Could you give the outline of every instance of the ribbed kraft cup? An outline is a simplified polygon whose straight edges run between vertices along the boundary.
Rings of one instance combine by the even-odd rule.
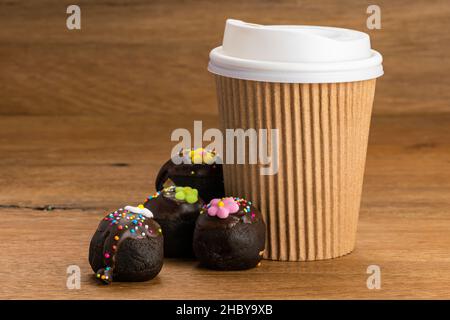
[[[277,175],[260,175],[260,164],[224,164],[225,189],[228,195],[244,197],[252,201],[261,210],[267,226],[267,237],[265,258],[286,261],[304,261],[336,258],[354,250],[361,195],[371,115],[376,79],[354,82],[313,84],[260,82],[236,79],[216,75],[219,111],[222,129],[230,128],[279,129],[279,169]]]

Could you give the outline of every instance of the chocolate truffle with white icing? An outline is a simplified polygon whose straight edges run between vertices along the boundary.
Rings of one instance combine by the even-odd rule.
[[[153,212],[155,220],[160,224],[164,234],[164,253],[165,257],[174,258],[194,258],[192,246],[193,234],[196,222],[204,203],[200,198],[197,190],[191,187],[169,186],[147,198],[144,206]]]
[[[137,207],[127,206],[109,214],[101,221],[91,241],[89,251],[89,261],[97,279],[102,282],[108,284],[113,281],[146,281],[155,277],[161,270],[163,263],[163,238],[161,226],[153,219],[153,213],[142,205]]]
[[[214,199],[206,206],[202,210],[202,212],[197,220],[194,234],[193,245],[194,251],[202,266],[213,269],[222,270],[239,270],[252,268],[259,265],[263,255],[265,247],[265,236],[266,228],[260,212],[257,208],[253,206],[251,201],[235,197],[226,197],[228,198]]]
[[[170,158],[161,168],[156,179],[155,186],[158,191],[171,184],[179,186],[188,186],[197,189],[203,200],[207,202],[214,198],[219,198],[224,196],[224,187],[222,166],[220,158],[215,151],[200,148],[196,149],[185,149],[181,150],[176,158],[176,164]]]

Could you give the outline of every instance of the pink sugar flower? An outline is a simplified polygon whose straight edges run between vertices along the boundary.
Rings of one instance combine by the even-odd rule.
[[[209,204],[208,213],[208,215],[212,216],[216,216],[222,219],[226,219],[229,215],[230,214],[238,212],[239,208],[239,206],[236,202],[232,197],[227,197],[229,198],[215,199],[211,200]]]

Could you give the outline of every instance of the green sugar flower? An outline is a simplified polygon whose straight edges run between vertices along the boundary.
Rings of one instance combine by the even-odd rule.
[[[175,192],[175,198],[178,200],[183,200],[191,204],[196,203],[198,200],[198,190],[190,187],[176,187]]]

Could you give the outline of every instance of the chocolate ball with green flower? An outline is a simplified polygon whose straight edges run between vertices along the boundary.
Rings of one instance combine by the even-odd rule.
[[[144,206],[152,212],[155,220],[160,224],[164,235],[164,256],[170,258],[194,258],[192,245],[193,239],[193,235],[196,221],[204,204],[197,189],[191,187],[181,186],[171,186],[165,188],[150,196],[145,201]]]
[[[197,189],[194,189],[190,187],[176,187],[175,190],[175,198],[178,200],[183,201],[183,200],[191,204],[196,203],[198,200],[198,193]]]

